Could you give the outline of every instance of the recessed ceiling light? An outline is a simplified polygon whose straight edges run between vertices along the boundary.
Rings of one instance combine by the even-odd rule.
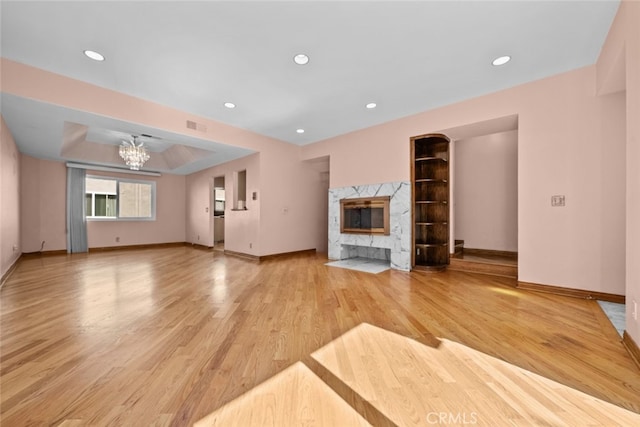
[[[503,65],[510,61],[511,59],[511,57],[507,55],[508,56],[501,56],[493,60],[492,63],[494,66],[498,66]]]
[[[234,103],[230,102],[225,102],[224,105],[226,108],[231,109],[235,108],[237,106]]]
[[[375,103],[368,103],[367,105],[366,103],[366,108],[369,109],[371,109],[376,108],[377,104]]]
[[[84,53],[87,57],[96,61],[104,61],[105,57],[101,54],[95,51],[89,50],[85,50]]]
[[[305,54],[296,54],[293,59],[296,64],[300,65],[304,65],[308,63],[309,61],[309,57]]]
[[[300,134],[301,134],[305,132],[305,130],[301,128],[300,128],[295,131]]]

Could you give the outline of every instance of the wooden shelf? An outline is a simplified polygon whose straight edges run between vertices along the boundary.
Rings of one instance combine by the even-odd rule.
[[[449,164],[449,138],[441,134],[430,134],[411,138],[411,146],[412,168],[411,172],[413,209],[412,213],[413,237],[412,267],[420,270],[433,271],[442,271],[449,263],[449,217],[450,213],[449,200],[449,181],[450,177]]]
[[[447,162],[448,160],[444,158],[439,157],[427,156],[426,157],[422,157],[416,158],[415,159],[416,162],[427,161],[438,161]]]
[[[415,203],[418,204],[448,204],[448,201],[444,201],[428,200],[416,200]]]
[[[419,179],[415,179],[414,182],[419,183],[439,183],[443,184],[448,183],[448,181],[443,179],[425,178],[421,178]]]

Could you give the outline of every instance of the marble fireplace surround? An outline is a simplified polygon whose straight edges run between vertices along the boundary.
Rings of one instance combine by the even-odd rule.
[[[329,189],[328,258],[334,260],[339,260],[358,257],[388,260],[392,269],[409,271],[411,266],[411,214],[410,205],[411,189],[409,181],[377,184],[370,184]],[[389,214],[390,218],[390,235],[355,234],[340,233],[340,199],[374,197],[378,196],[390,196]]]

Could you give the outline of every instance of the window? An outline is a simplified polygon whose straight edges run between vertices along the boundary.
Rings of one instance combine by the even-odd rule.
[[[155,182],[111,178],[91,176],[87,176],[85,183],[86,187],[86,215],[87,219],[132,220],[155,220]]]
[[[85,180],[86,191],[85,195],[86,205],[86,209],[85,213],[87,218],[107,218],[116,219],[117,191],[117,181],[110,179],[100,179],[88,177]]]

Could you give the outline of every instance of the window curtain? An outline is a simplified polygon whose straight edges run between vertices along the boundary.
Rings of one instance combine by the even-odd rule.
[[[86,171],[83,169],[69,167],[67,170],[67,252],[71,253],[88,252],[88,247],[85,210],[85,181]]]

